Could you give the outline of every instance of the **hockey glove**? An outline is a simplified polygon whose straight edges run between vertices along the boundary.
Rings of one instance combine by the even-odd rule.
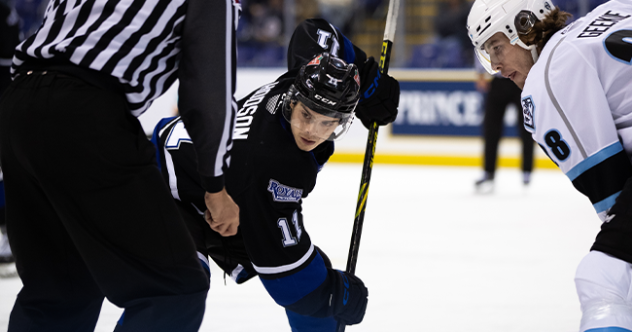
[[[371,57],[365,61],[360,70],[361,84],[360,90],[361,96],[356,109],[356,115],[368,130],[374,120],[379,125],[385,125],[394,121],[397,115],[400,95],[400,89],[398,81],[390,76],[379,73],[378,63]]]
[[[368,301],[368,290],[359,278],[351,274],[336,270],[329,270],[330,275],[335,281],[334,293],[332,295],[331,303],[334,318],[339,322],[346,325],[351,325],[360,323],[363,319],[366,309]]]

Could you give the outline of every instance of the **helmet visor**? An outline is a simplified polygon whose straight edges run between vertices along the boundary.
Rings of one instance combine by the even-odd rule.
[[[479,62],[488,73],[492,75],[493,75],[499,72],[498,71],[493,69],[491,62],[491,57],[489,53],[484,49],[481,47],[475,47],[475,53]]]
[[[353,118],[353,113],[349,114],[337,113],[339,114],[322,114],[311,109],[299,100],[294,101],[288,107],[284,113],[286,120],[291,124],[293,132],[297,133],[302,138],[309,141],[320,142],[326,140],[332,141],[342,138],[349,128]]]

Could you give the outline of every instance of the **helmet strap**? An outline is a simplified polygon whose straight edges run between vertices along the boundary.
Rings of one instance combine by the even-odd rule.
[[[539,56],[536,45],[531,45],[530,47],[531,53],[534,63],[536,63],[539,57]]]
[[[538,61],[539,56],[536,45],[531,45],[527,46],[522,40],[518,39],[516,42],[519,46],[531,52],[531,55],[533,59],[534,63]]]

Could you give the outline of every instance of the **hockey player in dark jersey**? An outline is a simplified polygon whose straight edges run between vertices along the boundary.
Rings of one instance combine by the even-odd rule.
[[[211,216],[205,212],[203,191],[196,172],[195,152],[183,123],[179,118],[164,119],[157,125],[153,139],[157,146],[160,167],[195,241],[200,259],[208,270],[208,255],[239,284],[257,275],[272,298],[286,310],[292,331],[335,331],[337,321],[349,325],[361,323],[368,303],[368,290],[358,277],[332,268],[327,256],[312,242],[304,227],[301,203],[314,188],[318,173],[334,151],[334,141],[344,136],[356,114],[367,125],[374,121],[383,126],[396,118],[400,87],[396,80],[387,75],[379,75],[375,61],[349,42],[339,31],[324,20],[306,20],[298,26],[290,43],[288,53],[288,71],[274,82],[265,85],[239,101],[230,167],[227,171],[227,190],[240,207],[240,226],[237,236],[223,238],[209,227]]]

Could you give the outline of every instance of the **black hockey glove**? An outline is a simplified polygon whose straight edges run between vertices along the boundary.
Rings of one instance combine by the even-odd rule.
[[[360,86],[361,97],[356,109],[356,115],[368,130],[374,120],[379,125],[385,125],[394,121],[397,115],[400,95],[400,89],[398,81],[390,76],[381,74],[379,70],[378,64],[373,57],[369,57],[360,69],[361,87]]]
[[[351,325],[360,323],[363,319],[366,309],[368,301],[368,290],[364,285],[362,281],[357,277],[348,273],[336,270],[329,270],[330,276],[335,281],[334,292],[332,295],[331,303],[334,318],[339,322],[346,325]]]

